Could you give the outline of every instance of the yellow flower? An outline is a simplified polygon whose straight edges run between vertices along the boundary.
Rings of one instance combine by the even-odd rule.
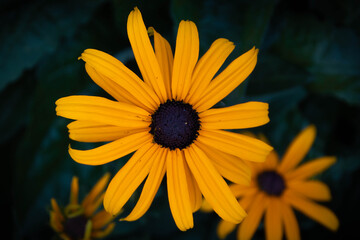
[[[109,182],[110,174],[105,174],[97,183],[87,195],[80,204],[78,200],[79,187],[78,178],[74,176],[72,179],[69,205],[64,208],[60,208],[58,204],[54,198],[51,199],[50,222],[51,227],[59,234],[60,238],[67,240],[87,240],[105,237],[111,233],[115,225],[114,223],[111,223],[114,217],[105,211],[106,210],[97,211],[103,200],[104,196],[104,190],[108,182]]]
[[[146,179],[141,195],[132,212],[122,220],[133,221],[141,217],[149,208],[166,172],[169,205],[174,219],[179,229],[184,231],[193,227],[193,213],[200,208],[203,195],[222,218],[231,222],[238,223],[247,215],[233,195],[223,177],[238,183],[250,182],[250,171],[245,161],[263,162],[272,148],[258,139],[227,131],[222,129],[241,129],[263,125],[268,122],[268,103],[249,102],[223,108],[210,109],[247,78],[256,65],[258,49],[253,48],[235,60],[220,73],[214,77],[234,47],[233,43],[223,38],[216,40],[198,62],[199,46],[198,30],[192,21],[181,21],[178,31],[174,57],[169,43],[152,28],[146,29],[140,11],[136,8],[129,14],[127,26],[128,35],[143,81],[119,61],[106,53],[92,49],[85,50],[80,58],[86,62],[85,67],[91,78],[113,97],[115,101],[93,96],[73,96],[61,98],[57,102],[57,115],[76,120],[68,125],[70,136],[73,140],[87,142],[110,142],[96,148],[88,150],[76,150],[70,147],[69,152],[72,158],[79,163],[90,165],[99,165],[108,163],[136,151],[129,161],[118,172],[109,185],[104,198],[105,209],[112,214],[117,214],[141,183]],[[154,36],[154,50],[148,35]]]
[[[250,186],[246,186],[243,184],[233,184],[230,187],[236,197],[240,199],[239,203],[244,207],[248,214],[244,221],[239,225],[237,233],[237,238],[242,240],[251,239],[261,220],[264,214],[264,222],[266,239],[282,239],[284,230],[287,239],[300,239],[300,230],[294,213],[293,208],[299,211],[333,231],[337,230],[339,223],[337,218],[333,212],[327,208],[316,203],[313,201],[329,201],[331,197],[329,188],[323,182],[309,178],[323,171],[335,163],[336,157],[321,157],[307,162],[299,166],[298,165],[308,152],[312,145],[316,134],[316,130],[314,126],[310,125],[299,134],[293,141],[288,148],[280,163],[276,151],[271,152],[264,163],[251,163],[253,176]],[[218,236],[222,239],[235,229],[237,225],[225,221],[221,221],[217,230]],[[203,210],[209,210],[205,202]]]

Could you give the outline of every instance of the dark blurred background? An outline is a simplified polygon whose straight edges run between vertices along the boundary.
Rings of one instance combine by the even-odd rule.
[[[333,210],[341,221],[339,231],[333,233],[301,214],[297,214],[303,239],[359,239],[360,158],[360,5],[358,0],[291,0],[238,0],[226,1],[204,0],[197,1],[181,0],[124,1],[120,0],[32,0],[0,0],[0,7],[0,141],[2,156],[2,190],[1,204],[6,214],[2,218],[11,225],[13,239],[53,239],[54,234],[49,225],[49,210],[51,197],[55,198],[62,204],[67,204],[71,177],[76,174],[80,180],[80,196],[84,195],[106,170],[114,174],[125,162],[127,158],[102,166],[88,166],[77,164],[68,155],[67,150],[69,142],[66,125],[69,121],[55,116],[55,101],[60,97],[76,94],[107,96],[86,74],[83,62],[76,60],[85,48],[95,48],[116,56],[134,71],[138,71],[132,55],[126,32],[126,18],[135,5],[139,7],[147,27],[152,26],[168,39],[174,49],[178,24],[181,19],[188,19],[196,22],[199,32],[202,55],[216,38],[223,37],[233,41],[237,47],[227,63],[255,45],[260,51],[257,66],[249,78],[218,105],[227,106],[250,100],[264,101],[270,104],[270,123],[253,131],[266,133],[276,150],[281,154],[296,134],[310,123],[315,124],[318,130],[316,142],[305,160],[328,155],[338,156],[338,162],[317,178],[330,186],[333,198],[331,202],[323,204]],[[219,219],[216,214],[195,213],[195,228],[184,233],[177,229],[171,216],[167,200],[166,186],[162,185],[149,211],[137,222],[118,222],[115,231],[106,239],[217,239],[215,231]],[[259,239],[265,238],[262,224],[254,238]],[[136,196],[125,207],[125,213],[136,203]],[[235,239],[234,232],[227,239]]]

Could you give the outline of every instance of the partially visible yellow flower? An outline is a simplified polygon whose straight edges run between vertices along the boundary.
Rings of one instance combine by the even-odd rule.
[[[228,221],[238,223],[247,215],[231,192],[225,178],[237,183],[250,182],[250,170],[245,161],[263,161],[273,148],[258,139],[228,131],[228,129],[242,129],[264,125],[268,122],[268,104],[260,102],[248,102],[222,108],[211,108],[225,97],[247,78],[256,65],[258,51],[255,47],[234,60],[221,73],[219,70],[234,48],[234,43],[219,37],[199,60],[199,37],[196,25],[190,21],[181,21],[179,25],[174,56],[169,42],[152,28],[146,29],[139,9],[135,8],[129,15],[127,24],[128,36],[142,79],[115,58],[99,50],[87,49],[79,57],[86,62],[85,67],[91,78],[116,100],[112,100],[93,96],[70,96],[59,99],[56,103],[57,115],[74,120],[68,125],[70,136],[73,140],[84,142],[108,142],[102,146],[88,150],[69,149],[70,156],[77,162],[89,165],[100,165],[108,163],[131,153],[135,152],[129,160],[119,171],[111,181],[104,197],[104,206],[107,211],[115,215],[123,208],[137,188],[145,181],[139,200],[130,214],[122,220],[135,221],[144,215],[149,208],[166,173],[169,205],[175,222],[179,229],[184,231],[193,227],[193,212],[199,210],[203,196],[209,201],[215,212]],[[154,38],[154,48],[149,38],[149,32]]]
[[[111,223],[114,217],[105,211],[106,210],[97,211],[100,205],[102,205],[104,194],[104,189],[109,181],[110,175],[107,173],[101,178],[83,200],[80,204],[78,200],[79,189],[78,178],[74,176],[72,179],[70,197],[69,203],[64,208],[60,207],[54,198],[51,199],[50,224],[53,229],[59,236],[61,238],[65,240],[88,240],[102,238],[110,234],[115,227],[115,223]]]
[[[310,150],[316,135],[316,129],[312,124],[297,136],[290,145],[280,163],[276,151],[271,152],[264,163],[251,163],[253,177],[250,185],[236,184],[231,185],[230,187],[242,206],[247,211],[248,215],[238,227],[237,235],[237,239],[242,240],[251,239],[264,215],[264,222],[266,239],[282,239],[284,230],[287,239],[300,239],[300,232],[297,220],[294,213],[293,208],[301,212],[310,218],[318,222],[329,229],[334,231],[338,229],[339,223],[337,218],[333,212],[327,208],[314,202],[315,201],[329,201],[331,197],[329,188],[323,182],[310,178],[328,168],[335,163],[336,158],[328,156],[315,159],[298,166],[300,162]],[[218,226],[217,233],[221,239],[225,238],[228,234],[234,230],[237,225],[222,220]],[[203,209],[209,210],[205,203]]]

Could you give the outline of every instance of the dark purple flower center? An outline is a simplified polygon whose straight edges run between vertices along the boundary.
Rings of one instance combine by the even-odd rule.
[[[80,215],[75,217],[69,218],[67,218],[64,224],[64,233],[69,237],[72,239],[76,240],[79,239],[83,239],[85,232],[85,228],[88,220],[84,215]]]
[[[257,175],[257,182],[260,189],[265,192],[269,195],[280,196],[283,192],[285,188],[285,183],[283,177],[280,175],[275,171],[274,171],[268,170],[270,171],[265,171]]]
[[[171,150],[179,149],[183,149],[187,147],[194,142],[198,135],[198,132],[200,128],[200,123],[198,113],[193,109],[191,105],[182,101],[168,100],[164,103],[162,103],[152,116],[152,122],[150,126],[151,129],[150,132],[154,137],[154,141],[158,144]]]

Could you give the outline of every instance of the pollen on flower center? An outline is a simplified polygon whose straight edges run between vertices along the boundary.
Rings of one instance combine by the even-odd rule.
[[[88,220],[84,215],[80,215],[78,216],[66,219],[65,223],[64,224],[64,232],[72,239],[81,239],[84,237],[86,225]]]
[[[265,171],[261,173],[257,176],[257,181],[259,188],[268,194],[268,195],[279,196],[282,194],[285,188],[285,183],[283,177],[280,175],[275,171],[269,170],[271,171]]]
[[[182,101],[168,100],[164,103],[162,103],[152,116],[152,122],[150,125],[150,132],[154,137],[154,141],[158,144],[171,150],[179,149],[183,149],[189,146],[197,138],[200,127],[200,123],[198,113],[193,109],[191,105]]]

